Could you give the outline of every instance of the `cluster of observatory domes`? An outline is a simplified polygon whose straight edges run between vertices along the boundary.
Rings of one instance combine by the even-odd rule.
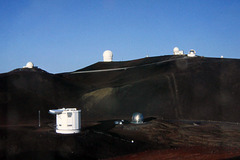
[[[103,57],[103,61],[106,62],[112,62],[113,60],[113,55],[112,51],[108,50],[106,50],[105,52],[104,50]],[[34,64],[32,62],[28,62],[25,66],[22,67],[25,68],[29,68],[30,69],[35,68]]]
[[[103,52],[103,61],[106,62],[112,62],[113,60],[113,55],[112,51],[108,50],[107,50]],[[183,50],[179,50],[179,49],[178,47],[174,47],[173,52],[174,55],[185,55]],[[196,54],[195,50],[191,49],[187,55],[189,57],[195,57],[196,55]]]
[[[178,47],[174,47],[173,52],[174,55],[184,55],[184,51],[183,50],[179,50],[179,48]],[[189,57],[195,57],[196,55],[196,51],[192,49],[191,49],[187,55]]]
[[[103,62],[112,62],[113,60],[113,54],[111,50],[105,50],[103,53]],[[179,50],[178,46],[177,48],[176,46],[173,50],[173,54],[176,55],[184,55],[184,51],[183,50]],[[191,49],[189,53],[186,55],[189,57],[195,57],[196,53],[195,50]],[[35,67],[33,63],[32,62],[28,62],[25,67],[24,65],[23,68],[30,68],[30,69]]]

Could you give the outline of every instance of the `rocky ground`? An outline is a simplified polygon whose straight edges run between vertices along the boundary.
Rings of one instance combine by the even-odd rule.
[[[91,122],[83,122],[83,127],[80,134],[68,135],[56,134],[53,128],[53,124],[49,122],[45,122],[40,128],[36,125],[26,124],[15,126],[0,126],[0,159],[87,159],[227,159],[240,157],[240,125],[237,123],[229,123],[206,121],[181,121],[163,120],[159,118],[154,118],[150,117],[145,119],[144,124],[133,124],[126,122],[122,125],[115,125],[114,120],[103,121],[95,123]]]

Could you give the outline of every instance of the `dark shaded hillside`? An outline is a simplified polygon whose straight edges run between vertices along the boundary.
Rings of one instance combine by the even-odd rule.
[[[16,69],[14,71],[0,75],[0,94],[1,124],[7,123],[8,124],[12,124],[21,123],[21,120],[38,120],[38,111],[40,110],[42,114],[40,115],[44,118],[49,117],[48,110],[52,107],[73,105],[72,100],[72,94],[80,93],[81,89],[78,88],[60,77],[56,75],[50,74],[40,69]]]
[[[166,55],[168,56],[154,57],[148,57],[140,59],[128,61],[123,61],[107,63],[105,62],[98,62],[92,65],[86,67],[82,69],[76,71],[74,72],[81,71],[97,70],[104,69],[121,68],[126,67],[139,66],[143,65],[147,65],[152,64],[157,62],[166,61],[173,59],[180,59],[183,57],[181,56],[176,56]]]
[[[203,59],[198,61],[193,64],[184,72],[176,74],[177,83],[179,87],[178,86],[179,100],[179,106],[181,107],[182,117],[185,119],[207,119],[211,120],[232,121],[239,121],[240,120],[238,115],[239,111],[239,105],[240,87],[239,60],[221,59]]]
[[[36,114],[40,109],[46,119],[50,117],[47,113],[49,109],[65,107],[77,107],[82,109],[82,114],[83,120],[98,120],[120,118],[130,119],[133,112],[142,112],[144,116],[161,117],[167,119],[192,119],[209,120],[232,121],[240,122],[239,112],[240,92],[240,75],[239,70],[240,64],[240,60],[228,59],[219,59],[198,57],[190,58],[183,56],[162,56],[123,62],[100,62],[72,73],[55,74],[50,74],[41,70],[32,70],[30,69],[18,70],[0,75],[0,111],[1,123],[5,122],[13,124],[25,119],[31,120],[37,118]],[[113,69],[117,70],[102,70],[104,69]],[[96,72],[93,70],[101,70]]]
[[[82,96],[81,105],[83,109],[83,114],[100,119],[114,117],[130,117],[133,112],[142,112],[146,116],[160,116],[164,118],[191,119],[219,120],[228,121],[239,121],[240,119],[238,115],[240,90],[240,75],[239,73],[240,61],[231,59],[219,59],[198,57],[190,58],[183,56],[169,56],[165,57],[154,57],[151,62],[151,58],[147,58],[133,61],[133,64],[142,64],[136,67],[113,71],[83,73],[63,75],[74,83],[89,86],[89,90]],[[107,69],[112,67],[113,63],[108,63],[100,62],[88,68],[90,70],[98,68],[103,68]],[[118,66],[134,66],[129,62],[121,64],[119,62]],[[145,63],[147,59],[151,64]]]

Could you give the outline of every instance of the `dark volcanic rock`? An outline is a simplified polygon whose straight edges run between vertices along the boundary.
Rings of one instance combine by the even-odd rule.
[[[80,92],[82,90],[68,82],[64,79],[56,75],[50,74],[40,69],[18,69],[11,72],[0,75],[0,100],[1,120],[0,124],[13,124],[22,123],[21,120],[33,120],[38,119],[38,112],[40,109],[42,118],[46,118],[49,117],[48,110],[51,108],[55,107],[68,105],[72,105],[72,95]]]

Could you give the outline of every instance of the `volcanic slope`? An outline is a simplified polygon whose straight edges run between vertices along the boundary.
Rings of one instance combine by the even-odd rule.
[[[122,119],[130,119],[133,112],[141,112],[146,117],[161,117],[165,119],[213,120],[240,122],[239,112],[240,82],[239,66],[240,68],[240,60],[232,59],[224,59],[197,57],[191,58],[184,56],[161,56],[159,57],[151,57],[125,62],[100,62],[79,70],[73,72],[56,74],[51,74],[39,69],[18,69],[8,73],[0,74],[0,111],[1,123],[13,124],[18,123],[24,120],[36,120],[38,111],[41,110],[42,118],[47,119],[52,118],[48,113],[48,109],[66,107],[76,107],[82,110],[82,117],[83,121],[93,120]]]
[[[60,74],[76,86],[82,85],[87,88],[78,100],[80,106],[84,115],[93,119],[128,118],[135,112],[141,112],[145,116],[161,117],[168,119],[212,120],[223,121],[240,121],[238,114],[239,109],[240,83],[240,73],[239,75],[240,60],[232,59],[209,58],[199,57],[192,58],[185,56],[162,56],[158,57],[150,57],[132,61],[122,62],[100,62],[68,74]]]
[[[72,105],[71,101],[73,101],[71,93],[75,94],[83,90],[78,87],[74,86],[65,80],[58,76],[47,72],[38,68],[29,69],[25,68],[23,69],[16,69],[8,73],[0,74],[0,124],[17,124],[25,122],[32,123],[31,120],[38,121],[38,113],[40,110],[42,119],[49,118],[48,110],[53,107],[69,105]]]

